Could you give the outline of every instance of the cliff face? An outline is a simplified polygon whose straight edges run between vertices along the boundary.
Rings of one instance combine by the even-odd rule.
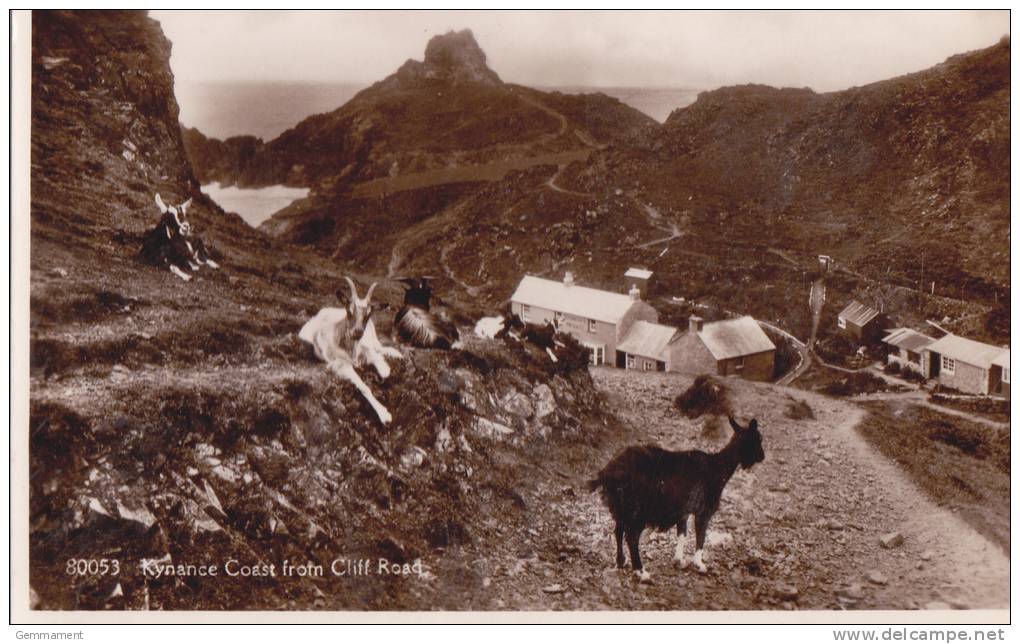
[[[138,210],[148,205],[141,196],[150,190],[174,198],[187,194],[196,186],[183,148],[178,121],[179,110],[174,95],[172,74],[167,65],[152,65],[151,61],[169,59],[170,45],[157,24],[142,12],[83,12],[57,11],[33,13],[32,96],[32,184],[33,228],[95,220],[108,224],[129,226]],[[90,188],[69,199],[68,188],[85,184]],[[126,198],[107,200],[114,193]]]
[[[337,305],[334,293],[348,273],[364,288],[377,279],[335,260],[277,244],[199,194],[183,149],[169,63],[170,46],[156,23],[140,12],[35,12],[33,16],[32,242],[30,365],[30,575],[35,607],[46,609],[160,609],[427,608],[440,602],[436,583],[372,576],[353,593],[343,577],[287,582],[247,578],[145,578],[142,560],[176,563],[313,561],[327,567],[340,553],[410,564],[421,557],[429,567],[446,565],[443,550],[467,542],[517,510],[501,502],[479,503],[483,490],[513,499],[504,477],[530,444],[571,439],[587,424],[602,428],[608,418],[580,359],[553,365],[539,349],[469,338],[462,352],[405,351],[385,381],[363,368],[362,376],[395,419],[384,428],[352,386],[333,377],[295,334],[320,307]],[[189,218],[222,267],[201,269],[189,283],[136,259],[142,235],[159,220],[155,192],[174,204],[194,197]],[[68,558],[117,558],[119,576],[66,576]],[[373,318],[385,342],[402,289],[382,281],[372,303],[390,305]],[[482,311],[451,311],[464,328]]]

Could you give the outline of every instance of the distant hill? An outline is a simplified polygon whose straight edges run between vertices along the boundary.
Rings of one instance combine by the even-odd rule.
[[[309,117],[271,141],[250,148],[239,167],[206,153],[218,147],[193,131],[186,140],[197,175],[206,179],[245,186],[283,184],[329,190],[363,182],[455,168],[467,168],[512,158],[525,159],[574,150],[588,150],[612,142],[647,140],[659,126],[653,119],[604,94],[572,95],[545,92],[505,83],[486,65],[486,57],[469,30],[437,36],[429,40],[423,61],[408,60],[395,73],[358,93],[353,99],[332,112]],[[228,139],[224,151],[251,144]]]
[[[909,284],[923,280],[929,286],[934,279],[936,292],[987,299],[1009,284],[1010,45],[1008,39],[992,47],[951,58],[932,69],[861,87],[821,95],[806,89],[778,89],[762,86],[729,87],[701,94],[693,105],[673,112],[650,148],[604,154],[576,177],[580,185],[597,186],[611,179],[637,186],[658,202],[682,204],[699,230],[731,239],[767,238],[771,244],[807,255],[827,253],[872,274],[887,272]]]

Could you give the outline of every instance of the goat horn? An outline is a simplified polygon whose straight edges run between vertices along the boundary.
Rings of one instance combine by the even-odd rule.
[[[357,289],[355,284],[351,278],[347,276],[343,276],[349,285],[351,292],[351,296],[353,302],[358,299]]]
[[[370,300],[372,296],[372,294],[377,285],[377,282],[373,282],[368,289],[365,298],[366,302]]]

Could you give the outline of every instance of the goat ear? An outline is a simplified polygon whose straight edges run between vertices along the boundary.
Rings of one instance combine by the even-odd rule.
[[[190,198],[180,205],[182,211],[186,211],[190,206],[192,204],[193,198]]]
[[[155,202],[161,213],[166,213],[168,209],[166,205],[161,198],[161,195],[158,193],[156,193],[155,198]]]
[[[745,429],[740,426],[732,416],[728,416],[729,422],[735,433],[741,433]]]

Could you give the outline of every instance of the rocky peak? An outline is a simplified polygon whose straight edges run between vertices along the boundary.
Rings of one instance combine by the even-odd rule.
[[[486,65],[486,55],[479,46],[470,30],[466,29],[457,32],[451,31],[445,34],[434,36],[427,44],[423,62],[409,60],[399,70],[398,75],[402,81],[412,81],[422,79],[438,79],[456,84],[467,82],[491,85],[500,85],[503,81]]]

